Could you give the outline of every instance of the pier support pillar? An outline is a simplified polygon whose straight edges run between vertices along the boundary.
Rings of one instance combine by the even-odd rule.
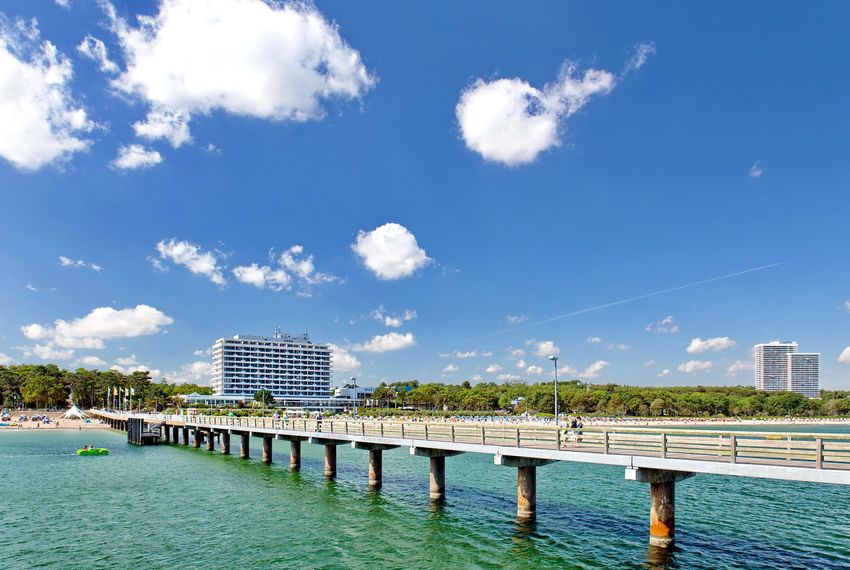
[[[295,439],[290,441],[290,469],[294,471],[300,470],[301,464],[301,440]]]
[[[221,455],[230,455],[230,433],[224,430],[221,434]]]
[[[192,431],[194,436],[193,441],[193,447],[196,448],[200,448],[201,446],[202,434],[198,429],[196,429]]]
[[[324,475],[328,478],[335,478],[337,473],[337,445],[329,444],[325,446],[325,458]]]
[[[262,453],[262,463],[268,464],[272,463],[272,436],[263,436]]]
[[[211,430],[207,432],[207,436],[206,449],[209,451],[214,451],[215,449],[215,436],[214,432]]]
[[[189,445],[189,428],[183,426],[182,431],[182,441],[183,445]]]
[[[165,425],[161,426],[161,432],[164,436],[164,439],[166,444],[170,444],[171,443],[169,426]]]
[[[382,483],[382,450],[378,449],[373,449],[369,451],[369,460],[368,481],[370,488],[377,489],[381,487]]]
[[[445,458],[463,453],[460,451],[428,448],[422,447],[411,447],[410,450],[411,455],[429,457],[429,496],[432,501],[443,501],[445,498]]]
[[[517,468],[517,518],[523,520],[530,520],[536,518],[536,468],[553,462],[553,460],[497,455],[493,458],[496,465],[512,466]]]
[[[179,427],[177,426],[171,426],[172,434],[172,443],[175,444],[175,445],[179,443]]]
[[[671,548],[675,542],[675,483],[691,477],[694,473],[686,472],[639,468],[626,468],[626,479],[650,484],[650,545],[662,548]]]
[[[244,432],[239,435],[241,435],[240,458],[243,459],[248,459],[250,456],[250,433]]]

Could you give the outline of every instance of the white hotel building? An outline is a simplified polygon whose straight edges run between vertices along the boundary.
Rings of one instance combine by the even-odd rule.
[[[257,391],[269,389],[280,406],[309,409],[339,409],[351,404],[350,400],[331,398],[332,352],[328,344],[316,344],[311,342],[307,334],[293,335],[282,334],[278,328],[272,337],[238,335],[216,340],[212,348],[213,365],[211,386],[214,394],[212,401],[223,403],[251,400]]]
[[[780,391],[796,392],[810,398],[820,398],[819,367],[819,353],[803,353],[797,352],[798,346],[797,342],[773,342],[754,345],[755,367],[755,382],[756,388],[767,392]]]

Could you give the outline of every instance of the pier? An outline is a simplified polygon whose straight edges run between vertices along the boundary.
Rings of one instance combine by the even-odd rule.
[[[141,420],[164,434],[160,441],[178,445],[178,433],[182,433],[182,445],[188,445],[191,431],[196,449],[205,441],[212,452],[218,439],[221,454],[229,454],[232,435],[241,438],[240,457],[248,459],[251,439],[262,439],[262,462],[271,464],[274,441],[289,443],[291,470],[301,469],[301,443],[325,446],[324,476],[333,480],[337,471],[337,445],[347,445],[370,453],[366,478],[371,489],[382,487],[382,452],[405,446],[410,454],[429,458],[429,498],[438,502],[446,498],[446,459],[462,453],[491,454],[495,465],[517,469],[517,519],[535,519],[537,508],[537,468],[559,461],[622,466],[626,480],[649,485],[649,543],[657,547],[671,548],[675,541],[675,484],[698,474],[706,474],[845,485],[850,485],[850,435],[651,428],[585,428],[580,436],[556,427],[485,425],[415,422],[342,421],[284,420],[214,416],[127,415],[94,410],[90,414],[104,419],[113,428],[127,431],[130,419]]]

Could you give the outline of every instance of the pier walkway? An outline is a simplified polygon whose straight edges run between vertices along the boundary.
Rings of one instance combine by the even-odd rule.
[[[302,442],[325,445],[325,476],[336,476],[336,446],[346,444],[369,452],[369,485],[378,488],[382,481],[382,451],[407,446],[412,454],[430,458],[430,498],[441,501],[445,496],[445,458],[465,452],[493,455],[495,464],[517,468],[517,517],[532,518],[536,515],[536,468],[557,461],[603,464],[624,467],[626,479],[650,484],[650,543],[663,547],[673,546],[675,530],[675,483],[698,473],[805,482],[850,485],[850,435],[830,434],[622,427],[586,428],[579,434],[564,429],[527,425],[478,425],[469,423],[317,420],[256,418],[195,415],[189,416],[122,414],[94,410],[90,413],[109,422],[112,427],[126,430],[130,420],[141,421],[149,426],[159,426],[162,442],[189,444],[191,431],[194,446],[214,450],[217,438],[222,454],[229,454],[231,435],[240,437],[240,457],[248,458],[251,438],[262,439],[262,461],[271,463],[273,440],[290,442],[290,468],[300,470]]]

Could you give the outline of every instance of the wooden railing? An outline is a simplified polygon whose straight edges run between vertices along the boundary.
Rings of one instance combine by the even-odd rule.
[[[216,427],[249,428],[392,438],[429,441],[609,454],[723,462],[850,470],[850,434],[821,434],[704,430],[692,429],[614,428],[591,427],[578,431],[548,427],[522,426],[516,427],[461,423],[420,423],[330,420],[319,422],[315,420],[211,416],[179,416],[174,418],[185,423]]]

